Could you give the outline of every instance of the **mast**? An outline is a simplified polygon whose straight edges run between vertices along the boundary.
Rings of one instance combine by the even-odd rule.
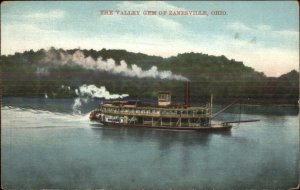
[[[211,124],[212,115],[213,115],[212,109],[213,105],[213,94],[211,94],[210,103],[210,119],[209,123]]]

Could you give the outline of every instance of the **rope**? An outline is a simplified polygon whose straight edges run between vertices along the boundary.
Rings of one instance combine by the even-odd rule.
[[[239,121],[238,126],[240,124],[241,118],[241,106],[242,106],[240,102],[239,106],[240,104],[239,109]]]
[[[241,106],[242,106],[240,102],[239,104],[239,123],[234,127],[232,128],[238,128],[240,126],[241,116]]]

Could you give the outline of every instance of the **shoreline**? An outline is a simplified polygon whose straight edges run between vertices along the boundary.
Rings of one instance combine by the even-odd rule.
[[[240,103],[240,106],[241,105],[246,106],[250,106],[257,107],[262,106],[279,107],[299,107],[299,105],[298,104],[286,103],[272,103],[268,102],[264,103],[257,103],[257,102],[252,104],[250,103]],[[38,98],[47,100],[48,99],[68,99],[81,98],[76,96],[72,97],[50,97],[46,98],[41,96],[3,96],[2,94],[1,100],[2,98],[2,103],[5,98]],[[214,105],[215,104],[217,105],[224,104],[229,104],[233,102],[227,101],[215,101]],[[98,100],[111,101],[113,100],[107,100],[98,98],[93,100]],[[143,100],[147,100],[147,98],[143,98]],[[152,100],[154,99],[148,98],[148,100]],[[193,104],[192,102],[192,105],[196,105],[195,103]],[[136,98],[137,100],[139,99],[137,98]],[[239,103],[235,103],[238,104],[239,104]]]

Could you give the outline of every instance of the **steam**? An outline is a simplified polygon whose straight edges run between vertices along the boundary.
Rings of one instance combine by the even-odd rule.
[[[124,98],[129,96],[129,94],[112,94],[108,91],[106,89],[103,85],[99,89],[97,86],[93,85],[88,85],[84,84],[77,89],[75,89],[75,92],[78,97],[74,99],[74,102],[72,107],[73,109],[73,113],[80,114],[81,114],[81,106],[84,104],[88,103],[90,100],[90,98],[96,98],[113,99],[117,99]],[[66,87],[62,85],[62,89]],[[69,87],[66,88],[70,89]]]
[[[166,79],[173,80],[188,81],[188,79],[181,75],[174,74],[170,71],[158,71],[158,68],[156,66],[152,66],[149,70],[144,70],[135,64],[128,66],[126,62],[122,60],[120,64],[116,64],[113,59],[109,59],[105,61],[99,56],[96,61],[91,57],[85,57],[82,51],[78,50],[72,54],[68,54],[59,50],[59,55],[51,50],[46,53],[46,57],[43,61],[46,63],[52,63],[62,65],[78,65],[84,68],[96,70],[109,72],[115,74],[119,74],[123,76],[142,78],[149,78]]]
[[[123,98],[129,96],[129,94],[121,94],[123,95],[115,94],[110,94],[110,92],[106,90],[107,89],[103,86],[102,86],[99,88],[94,85],[85,85],[85,84],[79,87],[79,93],[77,89],[77,91],[74,92],[76,92],[82,96],[89,96],[93,98],[99,98],[112,99],[116,99]]]
[[[89,101],[89,99],[81,97],[78,97],[74,99],[74,102],[72,106],[73,112],[73,113],[77,114],[81,114],[81,107],[83,103],[88,103]]]

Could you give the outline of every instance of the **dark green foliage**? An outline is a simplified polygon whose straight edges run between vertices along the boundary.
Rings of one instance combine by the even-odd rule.
[[[224,55],[216,56],[193,52],[180,54],[168,58],[164,58],[157,56],[150,56],[145,54],[128,52],[125,50],[109,50],[103,49],[99,51],[91,49],[89,50],[81,50],[86,57],[90,56],[95,60],[100,57],[104,60],[112,58],[119,64],[122,59],[129,65],[136,64],[144,70],[147,70],[156,65],[159,71],[165,70],[169,70],[176,74],[183,75],[191,80],[191,88],[192,101],[200,101],[207,100],[211,94],[214,94],[215,100],[222,102],[228,102],[238,98],[247,103],[260,103],[297,104],[299,93],[299,73],[294,70],[277,78],[267,77],[262,73],[257,72],[252,68],[246,66],[241,62],[227,59]],[[88,70],[76,65],[70,65],[46,64],[41,61],[46,55],[46,51],[42,50],[36,51],[31,50],[20,53],[16,53],[13,55],[1,56],[1,72],[2,92],[4,96],[44,96],[45,92],[50,97],[72,97],[76,95],[74,90],[83,84],[94,84],[97,86],[104,86],[112,93],[129,93],[131,97],[138,98],[155,98],[159,90],[171,90],[173,98],[182,101],[183,97],[184,82],[146,78],[141,79],[126,77],[102,71],[92,70]],[[60,52],[73,54],[77,49],[67,50],[51,48],[50,51],[58,57]],[[62,88],[62,85],[68,86],[72,89]]]

